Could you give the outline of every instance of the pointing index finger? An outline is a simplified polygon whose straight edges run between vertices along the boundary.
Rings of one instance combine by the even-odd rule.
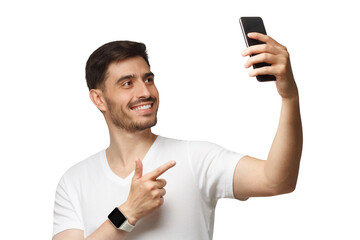
[[[153,179],[154,180],[160,176],[164,173],[169,169],[176,165],[176,162],[173,160],[162,165],[154,170],[150,172],[143,176],[149,179]]]

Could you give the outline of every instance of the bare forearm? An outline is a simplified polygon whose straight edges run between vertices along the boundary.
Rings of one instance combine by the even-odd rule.
[[[116,229],[113,225],[109,220],[106,220],[100,227],[89,236],[85,239],[88,240],[121,240],[126,238],[128,234],[128,232]]]
[[[86,238],[86,240],[120,240],[125,239],[128,234],[128,232],[116,229],[109,220],[106,220],[103,224],[94,231],[91,235]],[[56,234],[53,238],[53,240],[84,240],[84,232],[83,230],[75,229],[69,229]]]
[[[284,193],[289,192],[294,190],[297,181],[303,141],[302,128],[298,96],[293,98],[283,98],[279,124],[278,128],[265,165],[265,172],[267,177],[273,188],[279,189],[280,192]]]
[[[88,237],[87,236],[86,240],[121,240],[126,238],[129,233],[125,231],[117,229],[110,221],[108,218],[99,228]],[[120,211],[126,216],[130,224],[135,225],[137,221],[137,219],[133,217],[132,216],[129,212],[131,209],[128,208],[126,202],[119,206]]]

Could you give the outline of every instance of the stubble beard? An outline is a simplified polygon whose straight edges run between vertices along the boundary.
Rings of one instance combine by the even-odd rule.
[[[144,130],[152,127],[156,125],[157,123],[157,108],[154,116],[145,121],[134,121],[129,114],[126,113],[123,108],[121,108],[117,109],[115,104],[108,100],[107,99],[107,103],[109,110],[110,119],[114,125],[118,128],[122,129],[129,132],[143,131]],[[155,106],[157,99],[155,99],[153,106]]]

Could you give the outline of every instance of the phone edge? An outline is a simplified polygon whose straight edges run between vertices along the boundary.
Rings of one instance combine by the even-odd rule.
[[[246,33],[243,26],[242,19],[244,17],[240,17],[239,21],[243,34],[245,41],[247,47],[249,47],[248,41],[247,38]]]

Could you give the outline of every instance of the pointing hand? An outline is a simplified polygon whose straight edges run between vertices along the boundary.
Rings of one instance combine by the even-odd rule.
[[[143,176],[143,167],[142,163],[140,159],[136,159],[136,164],[134,176],[133,175],[130,191],[128,198],[126,202],[119,207],[123,213],[127,218],[130,224],[134,225],[138,220],[152,212],[163,204],[164,200],[163,196],[167,193],[164,188],[166,184],[166,179],[156,179],[159,177],[169,169],[176,165],[176,161],[170,161],[160,166],[154,170],[148,173]]]

